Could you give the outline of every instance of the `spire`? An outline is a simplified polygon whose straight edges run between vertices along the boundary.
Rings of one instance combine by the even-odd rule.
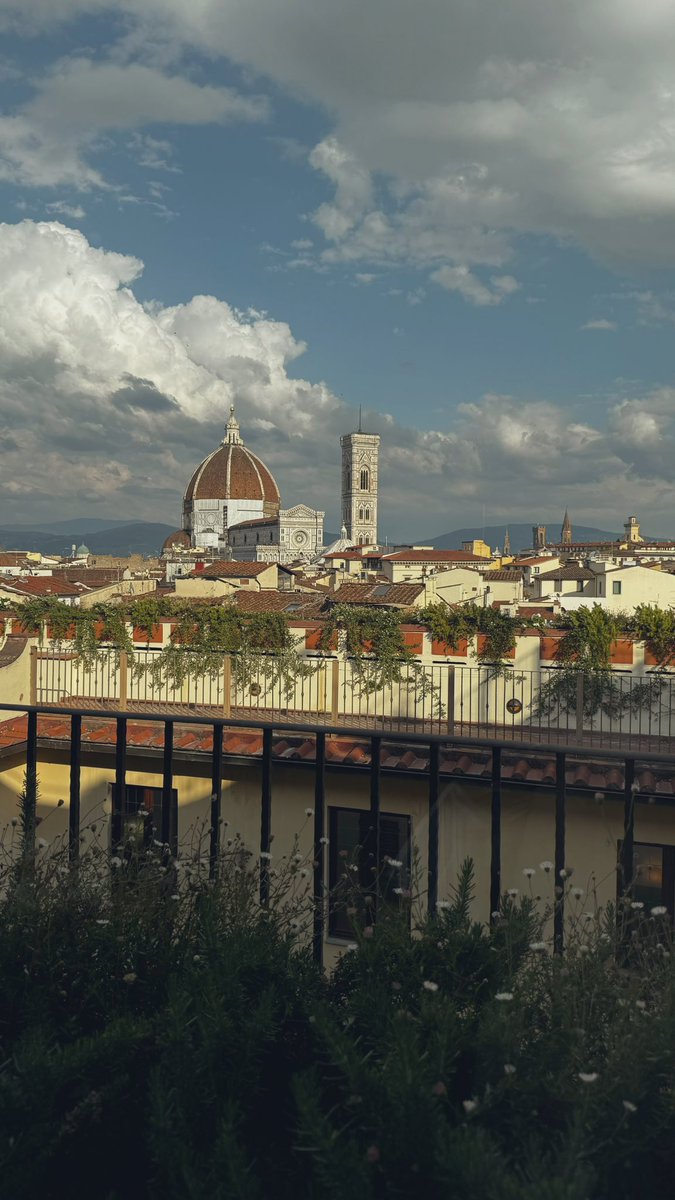
[[[236,418],[234,404],[230,404],[230,415],[226,427],[226,435],[222,443],[228,445],[237,444],[242,444],[239,424]]]
[[[507,526],[505,533],[503,547],[503,553],[505,556],[510,555],[511,551],[511,547],[509,531]]]
[[[568,512],[566,508],[561,533],[561,543],[565,545],[570,545],[572,541],[572,527]]]

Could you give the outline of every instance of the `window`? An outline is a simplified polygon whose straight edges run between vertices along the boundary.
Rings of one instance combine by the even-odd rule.
[[[365,468],[361,470],[360,479],[360,484],[361,490],[368,490],[370,485],[369,478],[369,470]]]
[[[344,880],[353,878],[363,892],[372,884],[375,848],[374,830],[370,823],[370,812],[365,810],[331,807],[329,811],[329,882],[331,893]],[[408,886],[410,867],[410,846],[411,830],[409,817],[386,813],[380,813],[380,865],[382,872],[380,879],[381,895],[386,903],[394,905],[399,903],[395,888]],[[329,919],[329,934],[336,937],[351,939],[353,935],[352,924],[344,906],[333,906]],[[386,862],[387,858],[402,862],[402,868],[388,868]],[[349,863],[358,865],[358,873],[350,871]]]
[[[370,507],[366,507],[365,510],[365,519],[366,521],[370,521]]]
[[[364,520],[364,508],[360,506],[359,511],[359,520],[362,521]]]
[[[348,469],[345,474],[345,488],[348,492],[351,488],[351,471]]]
[[[148,849],[153,841],[161,839],[162,813],[162,789],[129,784],[125,785],[123,802],[120,807],[119,798],[119,791],[116,784],[112,784],[112,841],[114,846],[127,846],[134,843],[138,849]],[[170,840],[174,839],[177,828],[177,790],[172,788],[171,799],[170,830]]]
[[[634,843],[632,899],[636,902],[643,902],[646,911],[655,906],[665,906],[672,918],[675,908],[675,846],[643,843]],[[621,850],[621,843],[619,843],[619,855]]]
[[[612,581],[612,593],[615,595],[620,595],[622,591],[622,585],[621,581]]]

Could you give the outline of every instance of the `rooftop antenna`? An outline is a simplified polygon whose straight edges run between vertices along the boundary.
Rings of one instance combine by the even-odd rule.
[[[361,433],[362,431],[362,407],[363,406],[359,405],[359,419],[358,432]]]

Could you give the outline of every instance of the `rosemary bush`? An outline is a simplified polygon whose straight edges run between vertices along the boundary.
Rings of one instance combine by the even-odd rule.
[[[175,864],[158,845],[143,856],[112,856],[95,836],[74,869],[59,845],[32,850],[19,821],[5,833],[0,913],[0,1166],[4,1194],[15,1199],[85,1196],[90,1200],[214,1198],[305,1198],[458,1197],[509,1200],[670,1197],[675,1159],[675,971],[668,915],[628,903],[620,914],[601,911],[566,879],[569,922],[565,957],[552,957],[532,868],[526,895],[508,892],[490,928],[472,920],[472,863],[465,863],[456,887],[431,918],[423,914],[414,886],[400,888],[400,904],[378,907],[375,923],[365,895],[354,895],[354,941],[331,974],[321,975],[309,955],[311,862],[295,851],[270,863],[271,905],[261,910],[258,897],[260,861],[237,838],[224,836],[216,879],[209,882],[205,831],[198,831]]]

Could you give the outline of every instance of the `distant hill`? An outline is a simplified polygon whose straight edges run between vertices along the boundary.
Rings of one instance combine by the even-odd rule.
[[[118,518],[108,519],[82,517],[69,520],[62,520],[51,522],[12,523],[3,525],[2,529],[14,532],[33,532],[37,529],[45,533],[64,534],[68,535],[73,534],[81,537],[86,534],[90,534],[133,524],[142,524],[137,520],[124,521]]]
[[[0,528],[0,545],[6,550],[34,550],[46,554],[63,555],[68,553],[72,544],[79,544],[84,541],[92,553],[125,556],[133,553],[157,556],[166,537],[174,531],[175,527],[161,523],[133,522],[97,531],[83,531],[64,524],[64,531],[56,533],[47,530]]]
[[[489,525],[459,529],[425,540],[423,544],[429,544],[438,549],[460,549],[463,541],[482,538],[492,547],[503,546],[505,531],[508,526],[512,551],[530,548],[532,544],[532,524],[510,524],[508,525]],[[612,532],[595,528],[573,524],[573,537],[575,541],[602,541],[615,540],[619,535],[616,531]],[[558,540],[560,536],[560,525],[547,525],[547,537],[551,540]]]

